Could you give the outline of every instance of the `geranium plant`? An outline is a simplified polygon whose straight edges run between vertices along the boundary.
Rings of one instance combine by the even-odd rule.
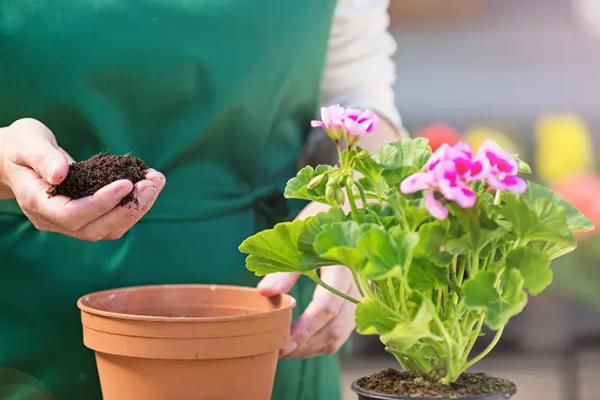
[[[287,198],[303,199],[328,204],[331,209],[307,219],[281,223],[249,238],[241,244],[240,250],[247,254],[246,267],[260,276],[274,272],[292,271],[301,273],[327,289],[356,304],[356,325],[359,333],[379,336],[387,351],[392,354],[403,368],[435,378],[444,383],[454,382],[462,373],[486,356],[497,343],[509,319],[523,310],[529,295],[539,295],[552,281],[551,260],[576,249],[573,231],[591,230],[592,224],[573,207],[545,188],[518,176],[528,172],[528,166],[489,140],[475,153],[463,142],[442,146],[432,153],[425,139],[403,139],[386,145],[374,156],[357,146],[359,136],[373,134],[376,124],[375,113],[332,106],[322,109],[322,120],[313,122],[313,126],[322,127],[339,149],[339,165],[305,166],[288,183],[284,193]],[[361,296],[354,298],[339,292],[320,279],[317,268],[340,263],[351,270]],[[480,354],[472,354],[476,341],[481,337],[484,324],[496,333],[489,345]]]

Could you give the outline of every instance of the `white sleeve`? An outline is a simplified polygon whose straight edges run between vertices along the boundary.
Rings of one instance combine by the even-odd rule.
[[[394,94],[392,86],[396,78],[396,71],[392,56],[396,49],[396,43],[388,31],[389,17],[387,10],[390,0],[338,0],[330,34],[326,64],[323,77],[321,98],[324,105],[335,104],[360,108],[369,108],[379,113],[401,130],[401,118],[395,106]]]

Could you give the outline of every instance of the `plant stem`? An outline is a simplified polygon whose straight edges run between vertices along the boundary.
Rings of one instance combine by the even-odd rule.
[[[407,307],[405,301],[406,294],[405,289],[405,280],[400,281],[400,297],[399,302],[401,311],[406,315],[409,316],[408,308]]]
[[[464,351],[463,359],[466,361],[476,342],[478,338],[481,331],[482,325],[484,321],[485,317],[486,316],[482,314],[479,318],[476,323],[476,326],[473,331],[473,335],[470,339],[467,346]]]
[[[367,201],[366,196],[361,184],[357,182],[356,186],[358,189],[360,196],[362,204],[362,207],[365,208],[367,204]]]
[[[361,278],[362,283],[367,295],[372,298],[374,299],[378,299],[377,295],[376,295],[371,286],[370,283],[367,278],[361,275],[359,275],[360,280]]]
[[[358,210],[355,203],[355,199],[351,189],[347,186],[346,185],[346,190],[350,205],[352,214],[354,219],[359,222],[359,215]]]
[[[360,295],[362,296],[360,297],[365,297],[365,293],[363,289],[359,278],[355,270],[351,269],[352,275]]]
[[[501,190],[497,190],[494,197],[494,205],[499,205],[501,201]]]
[[[439,289],[435,289],[436,293],[436,308],[439,314],[441,312],[442,306],[442,290],[438,288]]]
[[[385,286],[387,290],[394,305],[396,305],[398,304],[398,300],[396,295],[394,286],[393,282],[391,278],[387,278],[385,282]]]
[[[347,294],[342,292],[322,281],[315,271],[310,271],[314,273],[310,273],[304,274],[316,283],[334,294],[352,303],[359,304],[361,301]]]
[[[478,355],[472,359],[466,364],[465,369],[466,370],[468,369],[477,363],[482,359],[488,354],[491,352],[491,351],[499,341],[503,332],[504,328],[505,327],[501,327],[496,333],[490,344]]]

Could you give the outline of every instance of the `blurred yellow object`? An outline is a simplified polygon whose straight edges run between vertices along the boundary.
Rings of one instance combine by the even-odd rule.
[[[537,124],[537,140],[536,171],[543,180],[552,183],[564,180],[576,173],[588,170],[593,167],[593,155],[592,144],[589,132],[585,124],[578,116],[571,114],[542,115]]]
[[[476,151],[484,141],[490,139],[497,143],[499,146],[513,154],[519,154],[519,148],[506,134],[497,130],[491,128],[480,126],[476,126],[467,130],[463,136],[464,141],[468,143],[471,148]]]

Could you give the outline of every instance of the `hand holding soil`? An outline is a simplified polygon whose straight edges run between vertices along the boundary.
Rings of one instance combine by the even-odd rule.
[[[24,213],[38,230],[55,232],[80,239],[94,241],[105,239],[118,239],[125,233],[149,211],[166,182],[164,175],[152,169],[147,169],[142,161],[129,156],[121,157],[98,155],[86,162],[77,163],[58,145],[52,132],[40,122],[32,119],[22,119],[0,130],[0,198],[15,198]],[[116,164],[115,169],[108,169],[108,174],[104,177],[98,168],[94,168],[94,172],[83,179],[80,171],[85,169],[85,165],[106,166],[110,163]],[[119,175],[119,167],[123,174]],[[84,183],[88,186],[78,186]]]

